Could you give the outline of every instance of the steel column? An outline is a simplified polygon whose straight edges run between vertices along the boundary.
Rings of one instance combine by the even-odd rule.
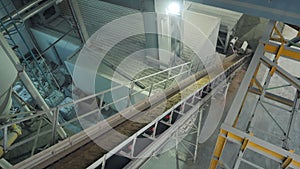
[[[78,2],[78,0],[67,0],[68,5],[71,11],[72,16],[73,18],[78,32],[81,40],[83,44],[86,43],[89,38],[89,35],[86,28],[83,20],[82,17],[80,9]]]
[[[271,30],[272,25],[269,23],[269,30],[266,36],[269,36],[269,38],[266,37],[262,40],[257,49],[251,63],[240,87],[237,95],[229,111],[229,113],[225,121],[221,127],[221,129],[215,148],[210,167],[211,169],[215,169],[219,164],[222,165],[224,161],[220,162],[224,148],[228,141],[239,144],[240,148],[239,153],[237,154],[233,168],[238,169],[242,161],[256,168],[263,168],[253,162],[243,159],[243,155],[247,149],[251,150],[275,161],[279,162],[282,168],[300,168],[300,156],[295,154],[294,155],[294,150],[289,150],[288,140],[295,113],[299,108],[299,92],[300,80],[288,72],[282,67],[278,65],[279,58],[282,56],[294,60],[299,61],[300,51],[299,49],[293,49],[286,47],[286,43],[288,43],[276,27],[275,25]],[[255,136],[252,130],[255,125],[255,116],[258,105],[267,113],[282,132],[283,138],[282,143],[283,143],[282,147],[274,145]],[[292,86],[297,89],[296,95],[293,101],[272,93],[267,92],[270,83],[272,78],[275,73],[279,76],[290,84],[284,86]],[[255,101],[251,111],[245,113],[250,113],[251,118],[246,129],[237,129],[236,125],[244,105],[244,101],[249,97],[246,93],[250,92],[259,95],[259,97],[254,99]],[[265,105],[267,102],[269,106],[273,106],[279,108],[288,112],[289,120],[287,125],[287,129],[281,126],[275,116],[274,117]],[[268,73],[263,86],[260,83],[256,77],[262,63],[268,67]],[[281,45],[271,44],[268,39],[272,39],[272,31],[275,31],[280,37]],[[276,102],[289,106],[291,110],[272,103],[268,103],[265,99],[269,99]],[[273,61],[264,56],[265,52],[275,54]],[[254,83],[258,88],[254,87]],[[275,87],[274,90],[280,87]]]

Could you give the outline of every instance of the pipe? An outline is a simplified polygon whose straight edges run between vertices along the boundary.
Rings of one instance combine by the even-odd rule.
[[[155,6],[155,0],[143,0],[141,4],[141,11],[143,15],[144,27],[145,32],[153,32],[158,34],[145,34],[146,49],[152,49],[150,50],[146,50],[146,54],[154,59],[158,60],[160,59],[159,54],[159,46],[158,31],[158,23],[157,25],[158,20],[155,11],[156,13]],[[169,66],[170,65],[166,66],[169,67]]]
[[[70,9],[72,17],[75,23],[75,25],[81,40],[84,45],[89,38],[89,36],[85,26],[80,12],[80,8],[79,8],[77,0],[67,0],[67,3]]]
[[[44,9],[49,7],[55,3],[56,3],[56,0],[52,0],[48,1],[38,6],[31,11],[27,13],[27,14],[22,17],[23,22],[30,18]]]
[[[37,0],[33,1],[29,3],[25,6],[19,10],[17,11],[15,11],[9,14],[12,18],[14,18],[30,9],[32,7],[43,1],[44,0]],[[5,22],[9,20],[10,19],[9,16],[7,16],[1,20],[3,21],[1,22]]]
[[[7,136],[7,141],[6,146],[9,147],[13,144],[18,137],[19,136],[22,134],[21,128],[18,125],[14,124],[11,126],[11,130],[10,132]],[[4,148],[4,140],[3,138],[0,142],[1,142],[0,149],[0,158],[3,157],[4,153],[5,153]]]
[[[56,4],[56,0],[51,0],[49,1],[44,3],[38,6],[33,9],[32,10],[32,11],[27,12],[24,16],[20,16],[20,20],[21,18],[22,22],[24,22],[32,17],[44,9],[54,4],[55,2]],[[1,20],[3,23],[10,20],[10,19],[14,19],[18,14],[10,15],[10,14],[6,16],[4,20]],[[9,30],[13,28],[14,26],[13,24],[9,26],[5,29]],[[35,4],[33,5],[31,5],[31,7],[35,5],[37,5]],[[27,9],[29,9],[28,7]],[[5,32],[4,30],[3,32]]]

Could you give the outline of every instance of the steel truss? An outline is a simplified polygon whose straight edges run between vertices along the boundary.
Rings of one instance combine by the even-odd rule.
[[[242,163],[255,168],[264,168],[255,160],[249,161],[245,156],[246,152],[254,152],[260,158],[265,158],[272,161],[275,166],[279,168],[300,168],[300,156],[294,153],[295,151],[290,148],[289,143],[291,128],[296,112],[299,112],[299,105],[300,97],[299,93],[300,89],[300,82],[298,78],[288,72],[278,64],[280,57],[300,61],[300,49],[294,46],[292,49],[289,44],[289,40],[286,40],[276,26],[276,22],[270,21],[268,31],[261,41],[250,64],[245,76],[241,84],[235,99],[232,104],[227,117],[221,127],[211,162],[210,167],[212,169],[221,167],[238,169]],[[259,137],[254,131],[256,111],[258,106],[261,106],[263,111],[273,120],[275,126],[277,126],[281,131],[283,135],[280,135],[281,145],[279,146],[272,143]],[[245,112],[250,114],[250,118],[245,129],[241,129],[237,126],[244,109],[245,103],[252,93],[258,96],[255,100],[255,103],[251,111]],[[277,118],[268,110],[266,106],[271,106],[285,110],[288,117],[287,123],[287,127],[282,127]],[[290,99],[268,92],[268,90],[275,90],[282,87],[286,87],[291,86],[296,89],[294,100]],[[270,82],[274,75],[276,74],[289,84],[276,87],[270,88]],[[229,159],[232,161],[225,160],[224,152],[234,145],[238,147],[238,153],[233,156],[236,159]],[[258,80],[258,73],[263,64],[266,68],[267,66],[268,73],[263,84]],[[266,53],[275,54],[273,60],[272,60],[265,56]],[[272,134],[269,132],[265,132],[265,134]],[[274,36],[279,36],[279,38],[275,38]],[[233,150],[230,150],[232,155]]]

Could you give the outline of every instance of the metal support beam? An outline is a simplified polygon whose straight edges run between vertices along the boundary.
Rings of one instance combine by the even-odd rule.
[[[196,144],[195,150],[194,153],[194,162],[196,162],[197,158],[198,148],[199,142],[199,138],[201,130],[201,125],[203,113],[203,110],[199,110],[198,121],[197,131],[196,140],[195,144]]]
[[[291,59],[298,61],[300,61],[300,50],[298,49],[293,48],[285,46],[284,46],[281,53],[281,56]],[[281,46],[278,44],[270,42],[269,42],[265,45],[264,49],[266,52],[274,54],[278,53],[279,50]]]
[[[146,44],[146,49],[150,49],[151,50],[146,50],[147,54],[146,52],[147,56],[148,56],[154,59],[159,60],[158,45],[158,37],[157,32],[158,34],[157,25],[157,17],[155,11],[155,5],[154,0],[143,0],[141,4],[141,12],[143,12],[144,28],[145,32],[152,32],[152,34],[145,34]]]
[[[289,3],[284,3],[280,0],[263,0],[265,1],[257,0],[225,0],[227,1],[221,0],[191,0],[191,1],[217,7],[235,11],[243,13],[254,16],[267,18],[269,19],[276,20],[296,25],[300,25],[300,13],[297,7],[299,6],[299,1],[297,0],[291,0],[287,2]]]
[[[34,0],[23,7],[17,11],[15,11],[11,13],[9,13],[9,15],[1,19],[2,22],[6,22],[17,17],[21,15],[23,15],[22,20],[23,22],[38,13],[42,10],[52,5],[58,1],[56,0],[50,0],[46,1],[41,4],[40,3],[44,0]],[[34,7],[36,8],[33,8]]]
[[[22,14],[23,13],[27,11],[38,4],[39,3],[43,1],[44,0],[35,0],[27,4],[17,11],[15,11],[11,13],[10,14],[11,17],[13,18],[17,17],[17,16]],[[9,20],[10,18],[7,16],[3,18],[2,21],[5,22]]]
[[[284,104],[291,107],[295,104],[294,103],[293,101],[277,95],[267,92],[265,94],[265,98],[267,98],[274,101]],[[252,94],[260,95],[262,94],[260,90],[256,88],[253,87],[249,89],[249,92],[254,93]]]
[[[248,87],[252,79],[253,75],[254,75],[259,64],[260,58],[264,50],[264,45],[261,43],[260,43],[257,48],[255,53],[250,64],[243,80],[239,88],[236,96],[230,108],[229,113],[226,118],[224,123],[231,125],[233,125],[238,116],[240,109],[240,108],[243,103],[244,99],[246,96],[248,91]],[[267,41],[272,32],[272,28],[273,28],[275,23],[274,21],[270,21],[268,24],[268,28],[263,39],[263,40]]]
[[[248,144],[244,147],[246,148],[253,151],[258,153],[282,164],[284,164],[288,158],[290,159],[288,165],[289,163],[289,167],[295,168],[299,168],[300,166],[300,156],[297,155],[290,151],[285,150],[268,142],[267,142],[256,137],[251,134],[244,133],[244,132],[225,124],[224,123],[221,127],[221,128],[223,132],[220,133],[219,137],[223,137],[225,140],[229,140],[234,143],[236,143],[240,145],[243,145],[245,139],[248,139]],[[227,134],[222,134],[225,133]]]
[[[253,57],[251,62],[245,75],[245,77],[242,82],[239,88],[236,96],[229,111],[230,112],[227,116],[225,120],[225,123],[228,124],[233,125],[235,121],[235,120],[238,116],[238,114],[240,110],[240,106],[237,105],[242,105],[243,101],[246,96],[248,90],[248,86],[251,81],[257,67],[259,63],[259,59],[260,55],[259,54],[255,54]],[[263,51],[263,45],[261,44],[260,43],[256,51]]]
[[[299,99],[300,94],[299,89],[296,93],[294,101],[294,104],[288,121],[287,133],[284,139],[284,140],[288,140],[290,138],[291,128],[293,123],[296,119],[295,120],[295,116],[299,109],[300,103],[300,97]],[[286,143],[282,146],[284,147],[282,148],[289,149],[289,144],[288,146],[287,142],[283,142]]]
[[[300,90],[300,80],[299,80],[294,76],[292,75],[277,64],[271,61],[271,60],[264,56],[261,56],[262,63],[266,65],[266,66],[270,68],[275,67],[276,71],[276,73],[288,82],[293,86],[299,90]]]
[[[81,13],[80,8],[78,2],[78,0],[67,0],[68,5],[71,11],[72,16],[76,26],[78,32],[81,40],[83,44],[84,43],[87,42],[88,38],[89,40],[89,35],[85,26]]]

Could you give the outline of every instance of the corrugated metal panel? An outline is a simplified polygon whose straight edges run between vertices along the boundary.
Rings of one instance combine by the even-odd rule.
[[[138,72],[148,67],[143,63],[145,55],[140,56],[140,59],[135,59],[128,56],[135,52],[145,49],[145,35],[136,35],[128,38],[124,40],[119,39],[118,33],[113,33],[111,34],[102,36],[108,36],[105,43],[109,44],[115,41],[121,40],[118,44],[113,47],[105,57],[105,59],[115,66],[119,66],[119,68],[128,74],[134,76]],[[120,6],[97,0],[78,0],[83,20],[87,29],[89,35],[91,36],[98,30],[105,25],[111,22],[124,16],[132,14],[137,13],[140,11]],[[122,27],[122,33],[127,32],[132,32],[135,28],[128,23],[124,23],[121,21],[120,27]],[[59,7],[63,8],[63,14],[70,15],[70,11],[65,3]],[[143,28],[143,20],[136,20],[135,22]],[[147,75],[153,72],[149,72],[144,74]],[[119,65],[123,62],[124,62],[120,67]],[[125,61],[127,63],[124,65]]]
[[[83,18],[89,34],[91,35],[92,34],[100,28],[106,24],[114,20],[127,15],[139,12],[139,11],[124,7],[112,4],[97,0],[79,0],[79,4]]]
[[[80,0],[79,5],[81,9],[82,16],[88,32],[90,36],[103,26],[111,22],[116,19],[121,18],[121,17],[139,12],[139,11],[112,4],[97,0]],[[136,51],[143,50],[145,47],[145,35],[138,35],[126,39],[122,41],[112,49],[109,53],[105,58],[114,65],[117,66],[129,55]],[[122,29],[126,33],[126,29],[131,29],[126,23]],[[114,40],[119,41],[118,36],[112,36],[110,38],[113,42]],[[127,67],[132,67],[133,65],[129,66]],[[123,71],[129,71],[128,69]],[[119,25],[122,26],[122,24]],[[143,57],[145,56],[140,56]]]

